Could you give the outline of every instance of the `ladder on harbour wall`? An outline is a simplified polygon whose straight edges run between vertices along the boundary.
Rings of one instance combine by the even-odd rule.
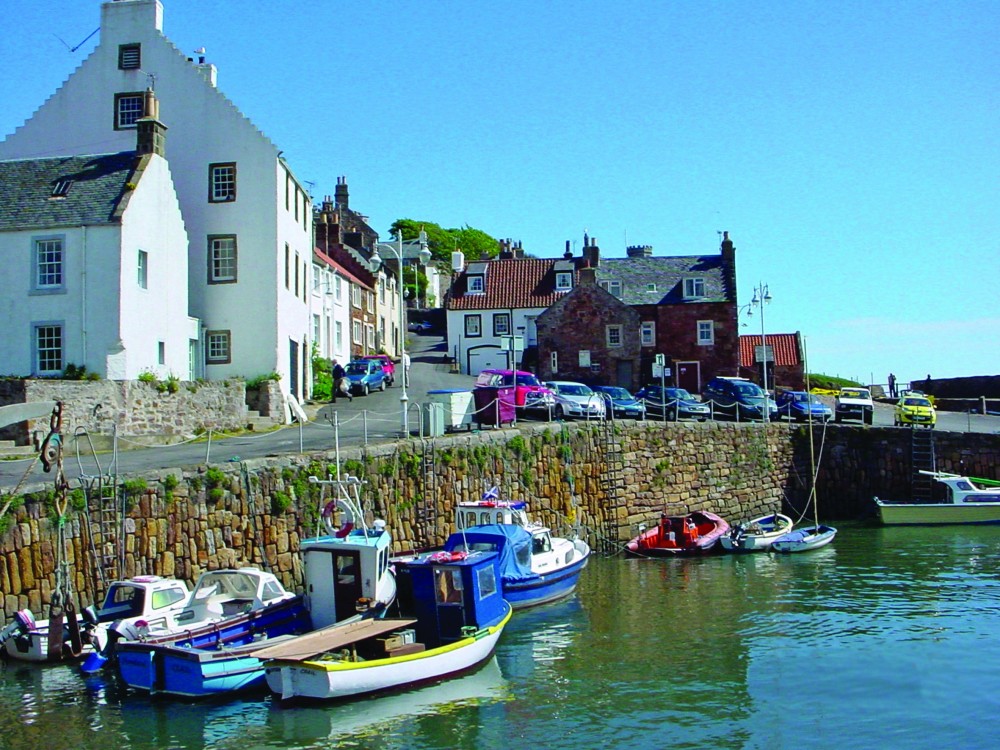
[[[87,503],[87,529],[90,542],[90,550],[94,564],[93,568],[94,602],[101,602],[110,582],[123,578],[123,535],[121,527],[124,517],[123,507],[125,500],[124,490],[120,488],[114,477],[101,475],[91,476],[81,476]]]
[[[930,476],[921,473],[921,471],[936,471],[935,437],[933,429],[922,429],[914,427],[911,430],[911,498],[913,502],[925,503],[931,501],[932,491],[932,481]]]
[[[601,551],[606,554],[613,554],[619,549],[619,530],[617,525],[616,512],[620,502],[619,489],[623,486],[624,476],[624,459],[620,436],[616,433],[615,422],[609,419],[604,421],[604,442],[605,470],[602,474],[601,483],[606,501],[604,511],[604,527],[601,540]]]
[[[439,514],[436,505],[439,498],[436,459],[433,440],[422,440],[421,467],[421,501],[414,511],[417,524],[414,543],[418,548],[422,547],[426,548],[432,546]]]

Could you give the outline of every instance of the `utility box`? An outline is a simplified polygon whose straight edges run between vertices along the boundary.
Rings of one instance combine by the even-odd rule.
[[[444,435],[445,431],[444,406],[440,403],[432,403],[424,404],[423,415],[423,428],[422,432],[424,437],[439,437]]]
[[[475,409],[473,392],[468,390],[442,390],[427,391],[428,402],[442,405],[444,412],[444,424],[445,430],[456,430],[463,427],[471,431],[473,420],[473,413]]]

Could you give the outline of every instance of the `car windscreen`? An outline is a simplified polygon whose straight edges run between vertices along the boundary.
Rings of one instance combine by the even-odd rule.
[[[693,396],[685,389],[681,388],[669,388],[667,392],[668,397],[672,399],[683,400],[693,400]]]
[[[369,366],[367,362],[355,362],[349,364],[346,369],[346,372],[350,374],[366,374],[369,370]]]
[[[582,396],[588,396],[593,394],[589,387],[583,385],[563,384],[558,386],[558,392],[563,395]]]
[[[627,400],[632,398],[631,394],[624,388],[617,388],[609,387],[601,390],[602,393],[614,399],[623,400]]]
[[[540,386],[541,384],[534,375],[525,375],[517,374],[517,385],[524,386]],[[514,385],[514,375],[503,375],[503,385],[508,386]]]
[[[747,397],[761,397],[763,393],[760,387],[752,383],[734,383],[733,386],[734,392],[739,395]]]

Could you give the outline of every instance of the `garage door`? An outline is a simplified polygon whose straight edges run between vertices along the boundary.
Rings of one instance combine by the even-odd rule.
[[[467,354],[468,358],[468,373],[474,376],[479,374],[482,370],[498,368],[499,369],[509,369],[508,362],[508,352],[497,347],[482,347],[474,349],[470,349]]]

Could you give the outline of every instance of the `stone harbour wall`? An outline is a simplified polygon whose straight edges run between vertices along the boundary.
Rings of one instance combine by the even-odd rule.
[[[247,421],[245,383],[241,380],[202,382],[175,382],[169,391],[167,384],[110,380],[88,381],[33,379],[0,379],[0,405],[46,401],[60,401],[64,404],[63,434],[71,437],[79,427],[96,436],[110,436],[117,425],[118,436],[155,437],[161,440],[182,439],[211,429],[217,431],[242,429]],[[19,444],[29,444],[36,430],[44,437],[49,427],[49,417],[11,426],[0,432],[0,438],[14,440]]]
[[[119,572],[102,557],[117,548],[118,540],[99,534],[100,500],[75,492],[60,539],[51,496],[32,496],[13,511],[13,521],[0,540],[0,591],[5,622],[19,608],[27,607],[40,616],[46,615],[61,560],[79,607],[95,602],[103,588],[97,570],[121,577],[152,573],[193,581],[206,570],[247,565],[270,567],[288,589],[302,589],[299,541],[320,532],[320,510],[332,496],[307,478],[336,475],[338,460],[341,472],[363,477],[368,520],[385,519],[397,552],[442,544],[452,527],[456,502],[479,499],[486,488],[498,484],[503,498],[527,500],[531,514],[560,533],[576,527],[597,551],[611,554],[663,512],[678,514],[705,508],[735,521],[783,508],[797,518],[807,499],[811,464],[808,428],[786,425],[633,423],[619,421],[608,425],[523,423],[516,428],[417,440],[346,451],[178,469],[128,479],[123,485],[129,507],[122,544],[125,563]],[[823,519],[855,519],[865,515],[874,494],[887,498],[909,497],[911,430],[816,425],[812,451],[822,459],[816,485]],[[1000,436],[940,433],[935,435],[939,469],[1000,478]]]

